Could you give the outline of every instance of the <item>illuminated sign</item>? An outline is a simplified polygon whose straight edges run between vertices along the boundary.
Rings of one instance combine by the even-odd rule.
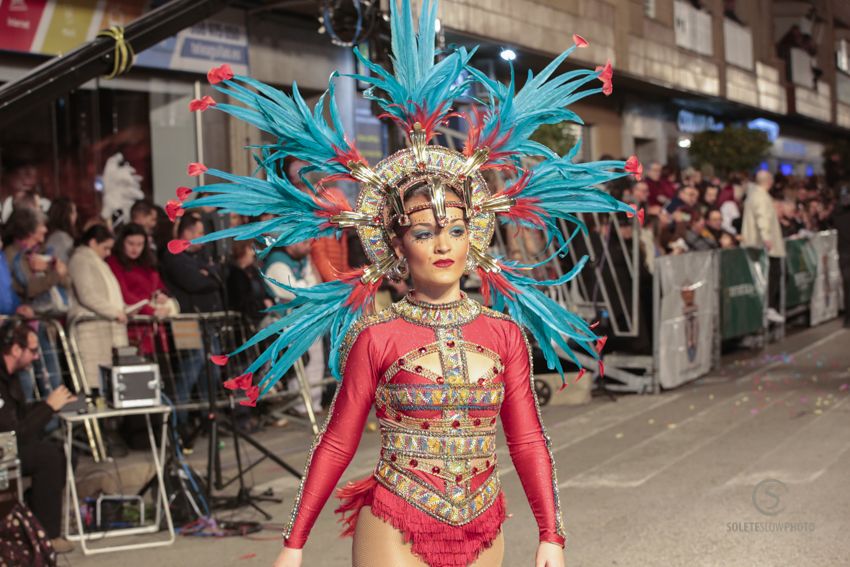
[[[714,117],[707,115],[695,113],[685,110],[679,110],[677,117],[677,125],[680,132],[696,133],[708,130],[719,131],[724,129],[724,124],[716,121]]]
[[[764,118],[757,118],[747,123],[748,129],[764,131],[767,135],[770,142],[775,142],[779,135],[780,129],[778,123]]]

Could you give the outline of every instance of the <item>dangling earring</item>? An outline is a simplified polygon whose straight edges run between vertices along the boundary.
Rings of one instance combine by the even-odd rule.
[[[387,276],[394,281],[403,281],[407,279],[409,275],[409,265],[406,257],[402,256],[401,258],[397,259],[392,268],[387,272]]]
[[[471,275],[477,268],[477,263],[471,254],[468,254],[466,260],[465,265],[464,274]]]

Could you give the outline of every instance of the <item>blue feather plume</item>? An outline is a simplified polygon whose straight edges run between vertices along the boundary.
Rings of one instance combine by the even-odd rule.
[[[314,342],[327,333],[330,333],[330,352],[329,363],[332,373],[337,380],[342,379],[339,358],[343,339],[352,325],[362,313],[362,307],[351,305],[349,300],[357,284],[341,281],[332,281],[305,288],[296,288],[265,276],[271,284],[279,286],[296,295],[289,303],[273,306],[265,311],[280,313],[280,319],[261,330],[240,347],[227,356],[232,357],[270,338],[275,339],[254,362],[246,369],[245,373],[256,373],[268,363],[270,367],[259,383],[262,395],[269,391],[286,373]]]
[[[346,140],[334,95],[334,78],[339,75],[335,72],[331,77],[328,90],[322,95],[312,112],[300,94],[297,84],[293,83],[291,96],[277,89],[249,77],[238,75],[213,86],[219,91],[232,97],[245,106],[241,106],[219,102],[215,108],[277,137],[277,143],[261,146],[266,152],[265,159],[267,163],[280,160],[289,155],[309,163],[309,167],[302,170],[302,174],[312,171],[318,171],[325,174],[346,174],[349,170],[338,159],[340,155],[356,152],[355,147]],[[330,118],[330,123],[325,118],[326,111]]]
[[[439,62],[435,62],[435,50],[437,1],[423,0],[419,21],[419,33],[414,33],[414,21],[409,0],[402,0],[400,8],[391,0],[391,42],[393,73],[389,72],[379,65],[372,62],[355,47],[354,52],[358,60],[370,71],[370,75],[352,75],[357,79],[372,86],[363,95],[374,101],[397,122],[409,128],[417,121],[427,128],[428,124],[435,125],[450,111],[455,99],[463,94],[472,80],[459,80],[475,50],[469,51],[461,47],[447,54]]]

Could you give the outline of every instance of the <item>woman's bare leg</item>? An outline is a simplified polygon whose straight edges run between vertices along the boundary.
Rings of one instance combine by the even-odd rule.
[[[423,561],[412,553],[411,544],[403,542],[403,535],[389,524],[372,514],[370,507],[365,507],[360,510],[353,539],[352,556],[352,567],[372,567],[382,565],[397,567],[428,567]],[[491,547],[484,550],[470,567],[501,567],[504,550],[503,536],[501,532],[494,541]]]

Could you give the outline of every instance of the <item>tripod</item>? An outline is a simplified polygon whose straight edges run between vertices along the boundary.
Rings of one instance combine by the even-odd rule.
[[[207,499],[215,507],[230,509],[249,505],[262,514],[269,521],[270,517],[256,502],[282,502],[274,497],[252,495],[244,480],[245,474],[265,460],[269,459],[300,480],[302,475],[295,469],[253,437],[238,427],[236,420],[236,409],[235,398],[231,392],[228,397],[229,401],[230,415],[228,421],[220,421],[216,396],[218,384],[213,375],[212,363],[206,355],[205,370],[207,383],[208,405],[205,421],[208,431],[207,481],[206,485]],[[237,471],[233,478],[225,481],[222,474],[221,455],[219,444],[220,429],[230,433],[234,446],[237,467]],[[229,314],[199,314],[204,353],[212,352],[212,339],[210,329],[210,322],[216,320],[223,324],[230,318]],[[260,458],[246,467],[243,464],[240,449],[240,441],[244,441],[262,454]],[[214,497],[212,493],[213,489],[222,490],[238,481],[238,491],[234,497]]]

